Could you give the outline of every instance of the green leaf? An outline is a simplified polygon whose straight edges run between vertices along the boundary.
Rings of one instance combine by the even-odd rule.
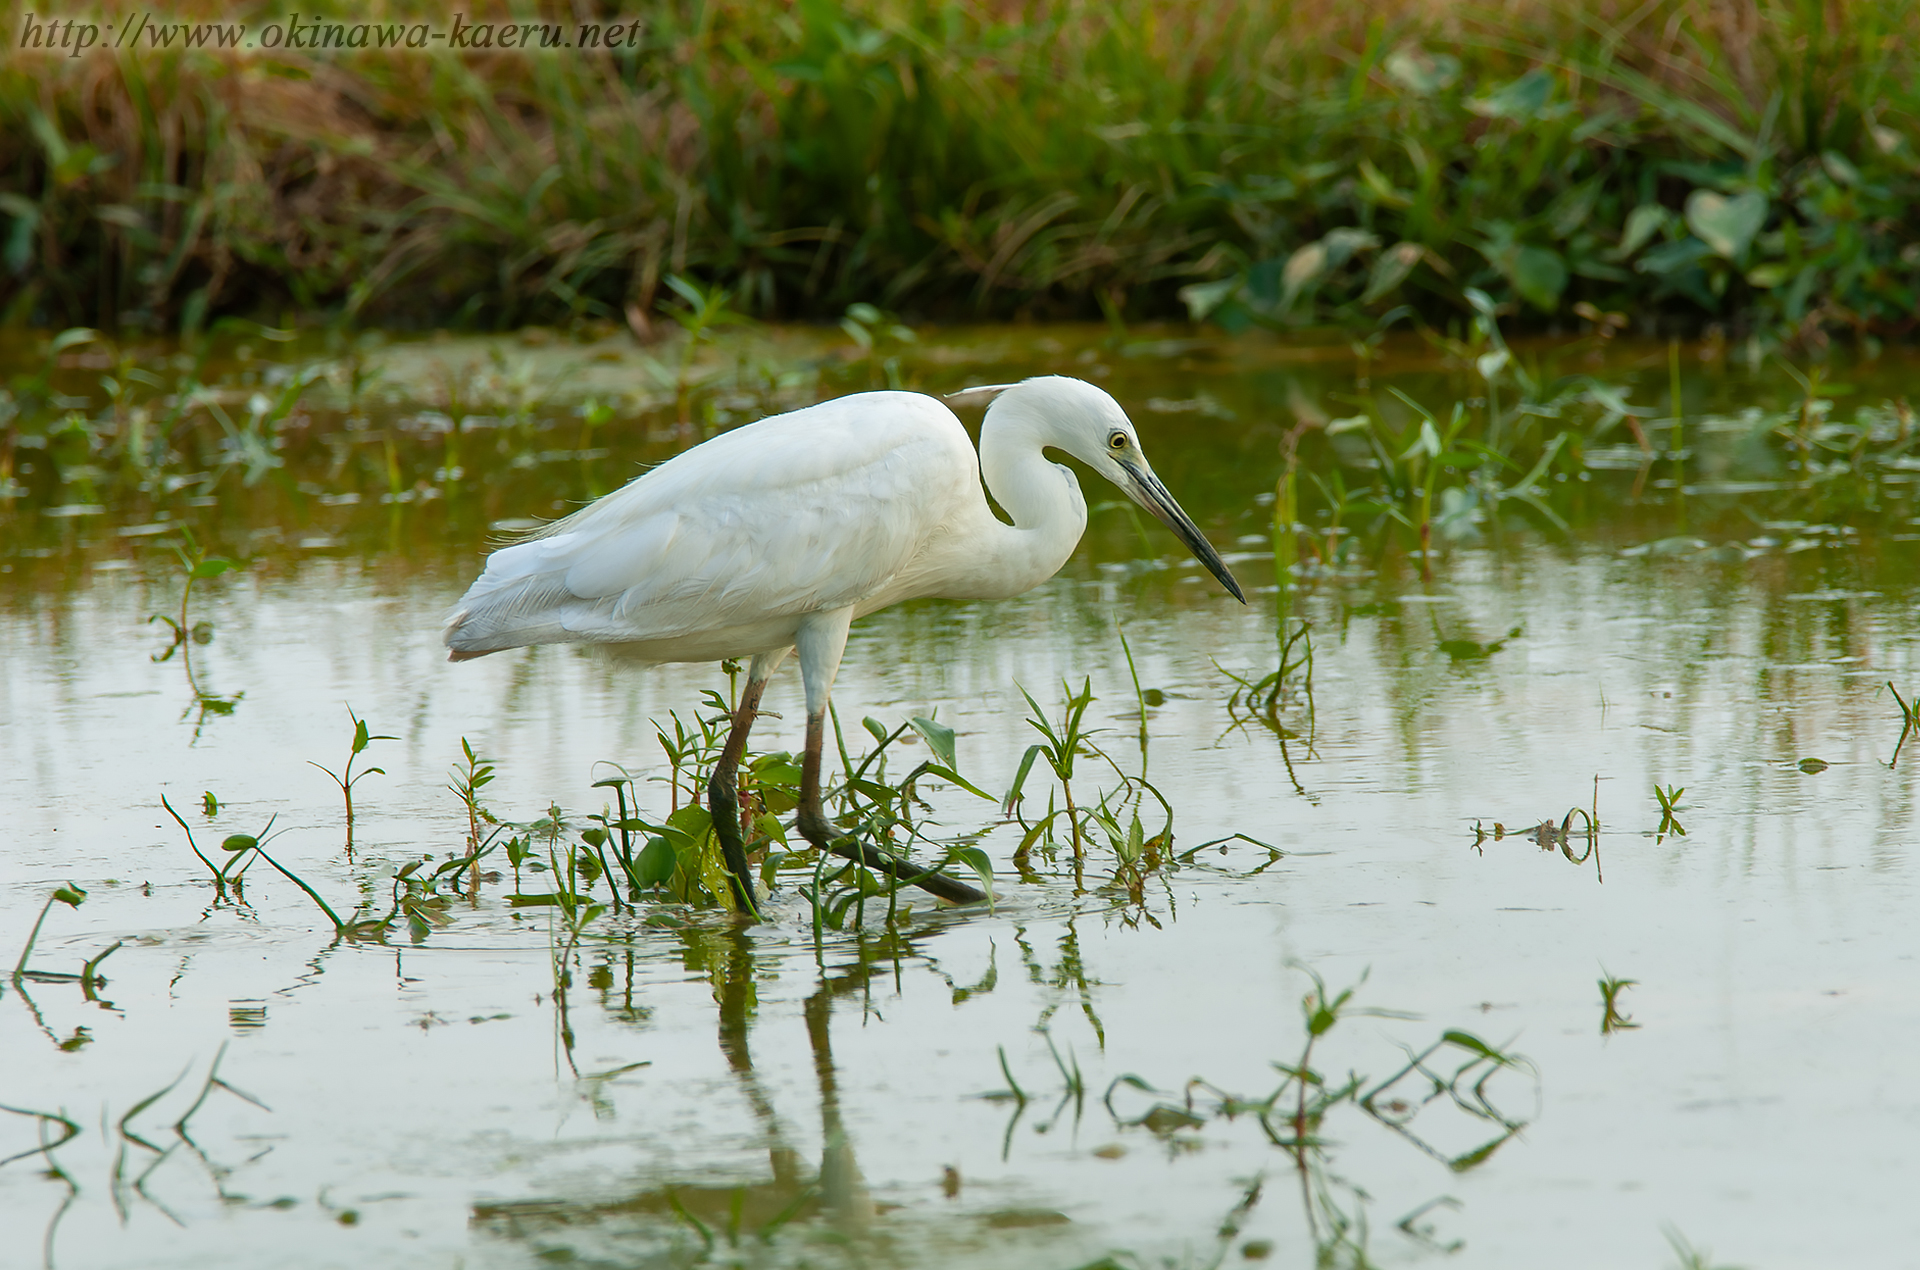
[[[1534,246],[1521,246],[1513,254],[1509,278],[1523,298],[1542,311],[1553,312],[1568,281],[1568,271],[1559,253],[1549,248]]]
[[[909,720],[910,724],[949,769],[958,768],[955,756],[955,734],[953,730],[931,719],[915,716]]]
[[[1658,204],[1644,204],[1634,208],[1628,215],[1617,253],[1618,258],[1624,259],[1638,251],[1661,229],[1670,221],[1670,214],[1666,208]]]
[[[86,899],[87,891],[69,882],[67,885],[56,889],[53,893],[53,898],[57,901],[76,908]]]
[[[1243,279],[1240,275],[1206,283],[1191,284],[1180,288],[1176,295],[1187,306],[1191,320],[1197,322],[1204,320],[1234,296],[1243,284]]]
[[[1276,308],[1282,314],[1288,312],[1302,292],[1307,290],[1317,283],[1329,269],[1329,251],[1323,240],[1296,249],[1288,258],[1282,270],[1282,293]]]
[[[696,842],[710,831],[712,823],[711,813],[706,808],[698,806],[687,806],[679,809],[668,817],[665,828],[689,842]]]
[[[210,557],[195,563],[191,571],[192,578],[196,580],[210,579],[218,576],[236,567],[234,561],[216,557]]]
[[[259,845],[256,837],[244,834],[233,834],[224,839],[221,845],[223,850],[235,853],[241,852],[255,848]]]
[[[1640,272],[1663,276],[1674,274],[1695,266],[1712,253],[1707,244],[1697,237],[1689,236],[1679,241],[1665,244],[1648,252],[1634,265]]]
[[[956,785],[970,793],[992,802],[993,796],[960,776],[950,768],[929,764],[925,770],[927,774]]]
[[[870,734],[874,736],[877,741],[883,744],[887,741],[889,733],[887,728],[879,721],[871,716],[863,718],[863,725]]]
[[[1689,229],[1715,253],[1729,260],[1742,261],[1755,237],[1763,227],[1768,216],[1769,206],[1766,196],[1757,190],[1748,190],[1730,198],[1709,190],[1697,189],[1687,198],[1685,216]]]
[[[991,861],[984,850],[977,847],[959,847],[952,852],[954,858],[966,864],[979,878],[991,904],[994,897],[993,872]]]
[[[885,785],[865,779],[852,779],[847,782],[847,788],[860,793],[876,803],[889,803],[898,795],[898,791]]]
[[[1470,100],[1466,103],[1469,110],[1483,117],[1527,121],[1537,118],[1547,102],[1553,89],[1553,75],[1545,68],[1535,68],[1487,96]]]
[[[792,760],[792,756],[784,751],[758,756],[749,765],[757,781],[763,786],[797,788],[803,778],[802,766]]]
[[[667,881],[672,875],[675,865],[675,852],[664,837],[652,837],[636,859],[633,872],[636,885],[643,887],[658,885]]]
[[[1430,95],[1449,87],[1458,77],[1461,67],[1459,59],[1449,54],[1431,54],[1417,47],[1403,47],[1388,55],[1383,64],[1388,76],[1411,92],[1421,95]]]
[[[1423,257],[1426,250],[1418,243],[1403,241],[1385,250],[1376,260],[1372,268],[1368,285],[1361,299],[1361,304],[1371,304],[1398,288]]]
[[[1024,783],[1036,759],[1044,749],[1041,745],[1035,744],[1028,748],[1019,766],[1014,780],[1006,797],[1002,800],[1004,809],[1010,814],[1020,800]]]

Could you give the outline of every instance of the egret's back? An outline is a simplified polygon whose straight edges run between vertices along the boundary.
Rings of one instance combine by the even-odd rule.
[[[522,542],[496,551],[449,618],[445,639],[455,660],[526,645],[557,642],[632,643],[651,660],[704,660],[784,646],[800,617],[858,604],[881,593],[968,497],[979,502],[978,460],[958,419],[942,403],[921,394],[890,392],[845,397],[743,426],[693,448]]]

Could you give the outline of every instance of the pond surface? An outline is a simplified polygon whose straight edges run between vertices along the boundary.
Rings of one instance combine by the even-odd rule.
[[[55,901],[0,1009],[0,1262],[65,1267],[1414,1265],[1591,1266],[1883,1264],[1910,1236],[1920,1110],[1908,1068],[1920,1035],[1918,739],[1894,758],[1920,679],[1916,505],[1904,354],[1828,373],[1824,390],[1737,350],[1627,345],[1518,348],[1488,383],[1478,349],[1390,343],[1363,365],[1347,346],[1066,330],[925,333],[890,366],[823,332],[764,333],[695,358],[557,336],[324,347],[254,337],[200,361],[174,350],[18,342],[0,534],[0,953],[11,967],[56,887],[84,888],[79,908]],[[1157,526],[1143,532],[1083,475],[1095,519],[1079,554],[1053,582],[1008,603],[911,602],[857,624],[834,697],[856,756],[862,716],[951,726],[960,775],[999,796],[1038,735],[1022,687],[1052,716],[1087,679],[1094,746],[1073,777],[1082,806],[1112,794],[1120,843],[1093,827],[1080,868],[1064,831],[1015,868],[1023,825],[952,784],[925,788],[934,838],[983,848],[996,873],[992,908],[947,909],[914,892],[815,928],[809,856],[785,859],[766,923],[575,879],[606,910],[575,924],[548,897],[623,765],[650,817],[672,801],[656,730],[729,685],[717,666],[626,667],[569,647],[446,663],[438,626],[493,539],[615,486],[713,428],[894,378],[938,392],[1053,369],[1099,379],[1129,408],[1158,471],[1234,566],[1253,604],[1237,605]],[[462,740],[496,770],[476,799],[534,848],[515,868],[498,848],[380,933],[345,939],[299,885],[255,858],[238,893],[219,894],[163,796],[206,850],[272,822],[271,856],[336,909],[386,915],[402,868],[468,850]],[[1421,557],[1414,484],[1390,489],[1419,421],[1393,387],[1447,418],[1465,400],[1493,457],[1460,451],[1431,486],[1433,553]],[[798,750],[804,711],[791,667],[771,686],[755,749]],[[349,710],[370,725],[351,833],[335,782],[354,736]],[[1124,773],[1166,796],[1173,840],[1123,864],[1133,808],[1154,836],[1166,816]],[[1298,435],[1297,533],[1272,534],[1277,479]],[[1042,763],[1024,785],[1028,824],[1061,792]],[[235,563],[184,591],[181,550]]]

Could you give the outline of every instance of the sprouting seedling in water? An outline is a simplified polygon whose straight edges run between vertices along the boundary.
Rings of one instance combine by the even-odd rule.
[[[11,976],[16,985],[26,973],[26,966],[46,917],[56,903],[64,903],[76,910],[85,899],[88,892],[70,882],[65,886],[56,888],[47,899],[33,925]]]
[[[355,714],[349,705],[348,711],[355,727],[349,755],[342,772],[338,773],[310,759],[309,764],[326,773],[342,790],[345,805],[346,845],[348,852],[352,850],[354,821],[353,786],[368,774],[385,774],[383,768],[370,766],[355,774],[354,763],[373,741],[400,739],[390,735],[371,735],[367,722]]]
[[[465,765],[456,765],[450,773],[453,778],[448,787],[461,801],[469,817],[469,852],[478,852],[482,838],[480,825],[482,818],[492,824],[494,817],[478,803],[479,791],[495,778],[495,769],[492,763],[477,756],[467,739],[463,736],[460,742]]]
[[[1887,681],[1887,688],[1894,698],[1901,712],[1903,723],[1902,729],[1892,756],[1888,763],[1890,771],[1897,764],[1898,756],[1910,734],[1920,727],[1920,699],[1911,705],[1901,695],[1891,681]]]
[[[186,834],[190,849],[211,872],[216,889],[216,898],[224,900],[229,884],[233,885],[236,895],[252,854],[261,842],[270,839],[275,818],[271,817],[258,835],[230,834],[221,842],[221,850],[227,853],[225,863],[216,865],[198,846],[191,827],[163,795],[161,801],[164,808]],[[203,810],[211,817],[219,808],[218,799],[209,791],[203,794]]]
[[[67,1052],[78,1050],[92,1039],[86,1027],[77,1028],[71,1037],[62,1039],[47,1026],[28,997],[25,980],[47,983],[78,983],[87,1000],[112,1008],[97,995],[97,989],[106,983],[105,978],[97,973],[100,964],[124,944],[118,939],[85,963],[79,973],[28,970],[27,966],[45,919],[57,902],[77,909],[87,896],[86,890],[69,881],[65,886],[56,888],[46,900],[29,933],[9,980],[14,989],[21,994],[42,1031],[60,1049]],[[16,1155],[0,1160],[1,1165],[23,1157]]]
[[[1083,681],[1083,689],[1076,694],[1063,682],[1066,703],[1059,724],[1055,725],[1031,694],[1020,688],[1034,714],[1026,721],[1046,738],[1045,742],[1033,744],[1025,753],[1004,804],[1010,814],[1017,806],[1024,783],[1037,758],[1044,758],[1061,785],[1075,858],[1084,857],[1083,833],[1078,812],[1073,801],[1071,786],[1076,756],[1095,751],[1086,742],[1091,733],[1084,729],[1083,720],[1087,709],[1094,700],[1089,678]],[[1035,835],[1030,833],[1016,853],[1016,860],[1024,859]]]
[[[1683,787],[1668,786],[1663,789],[1660,785],[1655,784],[1653,791],[1662,811],[1662,822],[1656,833],[1662,837],[1669,833],[1679,836],[1686,836],[1686,830],[1678,820],[1676,814],[1677,803],[1685,792]]]
[[[1618,997],[1625,989],[1639,985],[1637,980],[1617,978],[1603,973],[1603,977],[1597,981],[1603,1004],[1603,1016],[1600,1026],[1601,1035],[1609,1035],[1615,1032],[1636,1029],[1642,1026],[1620,1011]]]
[[[215,578],[236,567],[235,561],[220,557],[208,556],[189,530],[182,526],[184,546],[176,544],[174,548],[181,561],[185,575],[178,620],[163,614],[151,614],[147,622],[162,621],[171,630],[172,641],[166,649],[152,656],[154,662],[168,661],[176,651],[180,652],[189,686],[197,701],[203,718],[208,714],[230,714],[244,693],[222,698],[205,692],[199,684],[192,664],[192,647],[209,643],[214,635],[212,625],[205,620],[189,624],[189,608],[195,582]]]

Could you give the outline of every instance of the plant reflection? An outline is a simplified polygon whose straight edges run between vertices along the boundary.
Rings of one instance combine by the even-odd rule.
[[[758,984],[764,973],[761,949],[748,928],[687,927],[677,931],[684,968],[709,980],[714,995],[717,1045],[761,1135],[767,1155],[766,1171],[759,1180],[740,1182],[658,1180],[602,1198],[555,1198],[476,1204],[475,1224],[495,1238],[531,1245],[543,1259],[586,1255],[586,1245],[619,1244],[621,1261],[652,1260],[636,1251],[644,1244],[666,1265],[692,1264],[717,1254],[771,1243],[787,1227],[808,1231],[806,1238],[859,1247],[876,1237],[876,1207],[843,1116],[839,1073],[832,1050],[832,1023],[836,1002],[868,996],[874,977],[896,970],[902,958],[916,954],[909,937],[894,929],[853,941],[851,962],[819,971],[815,989],[804,1001],[802,1013],[820,1102],[820,1159],[810,1170],[753,1060],[752,1036],[759,1006]],[[556,1006],[565,1019],[564,989],[571,979],[562,965],[556,983]],[[595,1087],[644,1063],[582,1078]],[[573,1030],[562,1021],[561,1036],[572,1062]],[[991,991],[992,972],[980,983],[955,994]]]

